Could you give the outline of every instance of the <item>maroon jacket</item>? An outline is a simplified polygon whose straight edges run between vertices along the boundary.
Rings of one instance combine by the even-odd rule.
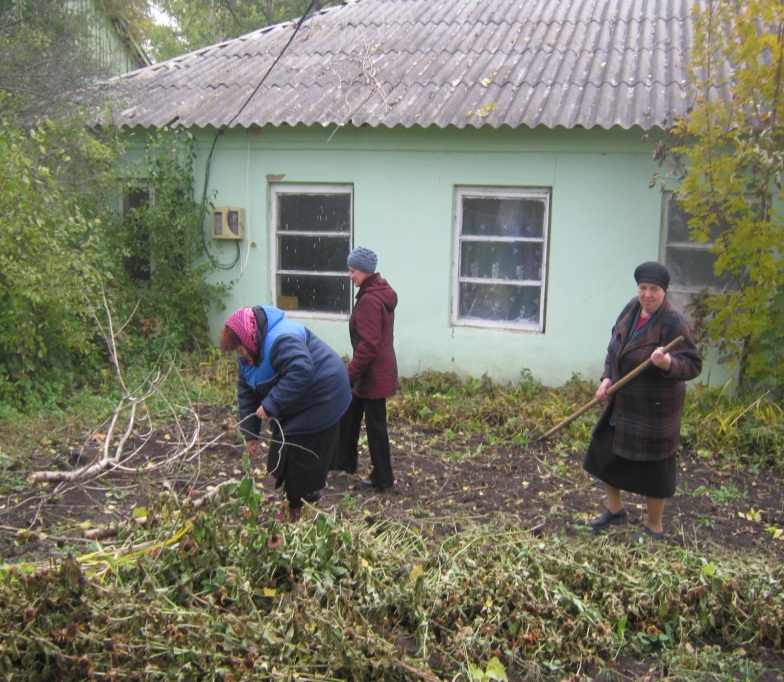
[[[657,347],[665,345],[682,334],[684,341],[671,351],[672,365],[668,373],[653,365],[612,395],[605,408],[605,418],[615,411],[616,424],[613,451],[618,456],[632,460],[661,460],[672,456],[679,446],[681,421],[686,390],[685,382],[699,376],[703,361],[685,317],[665,298],[661,306],[632,339],[632,328],[640,309],[640,305],[636,297],[627,304],[616,322],[608,349],[602,379],[609,378],[615,382],[646,360]]]
[[[353,357],[348,367],[349,380],[354,394],[361,398],[372,399],[387,398],[397,391],[397,363],[393,344],[394,312],[398,301],[397,294],[388,283],[376,273],[366,279],[360,287],[356,297],[356,302],[349,321],[349,330],[353,353]]]

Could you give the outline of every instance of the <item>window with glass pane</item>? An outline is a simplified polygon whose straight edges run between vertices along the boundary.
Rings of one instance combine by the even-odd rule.
[[[721,277],[714,275],[714,266],[717,256],[711,250],[719,234],[712,234],[710,240],[704,243],[697,243],[691,239],[688,227],[689,216],[679,205],[672,192],[665,192],[663,196],[663,237],[664,263],[671,275],[671,280],[668,290],[668,296],[682,311],[694,295],[705,289],[712,292],[732,290],[737,287],[735,281],[724,273]]]
[[[273,264],[275,275],[275,299],[279,307],[312,313],[348,315],[351,308],[351,289],[347,273],[346,258],[351,249],[352,222],[352,189],[348,188],[276,185],[272,187],[272,219],[274,235]]]
[[[542,331],[544,327],[544,312],[550,192],[542,190],[478,189],[464,188],[457,192],[457,221],[456,288],[453,307],[453,321],[457,324],[474,326],[515,328]]]
[[[149,223],[147,215],[151,205],[151,192],[149,188],[139,186],[130,189],[122,198],[123,231],[122,235],[125,258],[124,266],[127,272],[133,279],[145,281],[149,281],[152,276],[152,268],[151,239]]]

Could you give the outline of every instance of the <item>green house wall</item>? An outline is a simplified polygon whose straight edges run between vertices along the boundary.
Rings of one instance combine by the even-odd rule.
[[[66,6],[72,11],[84,14],[89,30],[90,49],[103,70],[101,77],[116,76],[150,64],[140,47],[131,44],[129,36],[121,37],[119,27],[115,26],[105,12],[99,8],[94,0],[67,0]]]
[[[637,293],[632,271],[639,262],[659,259],[662,205],[661,192],[649,185],[657,168],[641,130],[382,129],[345,127],[337,130],[273,127],[260,130],[231,129],[215,138],[215,130],[197,130],[196,190],[200,193],[205,187],[215,206],[242,207],[245,211],[245,231],[236,265],[215,275],[232,286],[226,310],[211,313],[210,324],[216,338],[228,314],[241,306],[272,303],[272,275],[270,267],[270,182],[352,185],[354,194],[354,245],[370,246],[379,256],[378,269],[399,294],[394,341],[402,376],[409,376],[429,369],[476,377],[486,374],[497,381],[516,381],[525,370],[546,385],[559,385],[575,375],[599,379],[612,325],[623,305]],[[452,320],[455,191],[462,186],[549,188],[552,192],[545,326],[542,333],[454,326]],[[304,316],[300,320],[344,356],[350,353],[347,321]],[[227,266],[237,258],[236,243],[210,239],[210,224],[203,226],[212,257]],[[214,144],[208,178],[206,161]]]

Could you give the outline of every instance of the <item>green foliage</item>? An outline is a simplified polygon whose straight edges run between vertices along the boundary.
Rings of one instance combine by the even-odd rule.
[[[505,668],[496,655],[487,663],[485,671],[479,666],[469,664],[469,669],[470,679],[476,682],[493,682],[491,681],[507,682],[508,678]]]
[[[205,282],[212,265],[202,257],[202,223],[207,205],[192,198],[192,145],[188,133],[165,131],[151,135],[142,171],[152,201],[132,212],[124,222],[114,203],[128,188],[116,179],[117,142],[110,138],[100,138],[83,126],[81,120],[43,120],[26,129],[10,115],[0,115],[0,211],[5,223],[0,233],[0,386],[0,400],[31,410],[59,403],[86,381],[98,381],[108,367],[106,343],[97,326],[104,302],[123,328],[117,339],[122,361],[150,364],[165,350],[170,353],[191,352],[207,342],[209,306],[217,303],[225,288]]]
[[[562,387],[551,389],[533,381],[527,372],[522,372],[520,383],[503,385],[495,384],[486,376],[461,380],[457,375],[427,372],[400,380],[401,391],[390,400],[390,410],[401,422],[421,425],[440,434],[433,437],[444,439],[477,435],[493,443],[526,444],[541,435],[589,400],[595,388],[586,381],[575,376]],[[595,415],[589,414],[561,434],[560,438],[571,438],[579,444],[587,444]]]
[[[19,673],[67,680],[145,672],[148,677],[230,679],[349,679],[403,681],[418,679],[504,680],[512,672],[519,679],[562,680],[581,666],[605,667],[621,650],[627,659],[655,654],[672,680],[688,680],[690,670],[738,670],[743,660],[720,653],[744,647],[744,656],[783,645],[780,623],[784,615],[781,566],[746,556],[710,556],[678,547],[634,549],[590,536],[542,540],[491,522],[465,523],[459,533],[429,545],[412,526],[386,522],[369,525],[361,514],[340,520],[306,510],[304,523],[284,526],[272,520],[250,526],[235,519],[232,495],[223,495],[200,514],[167,502],[153,512],[147,525],[123,536],[115,550],[101,549],[36,566],[3,567],[0,573],[0,672],[9,677]]]
[[[0,214],[4,220],[0,232],[0,401],[16,404],[38,400],[54,401],[72,384],[81,364],[92,362],[90,318],[85,312],[84,295],[94,287],[93,266],[96,262],[98,243],[95,237],[99,223],[78,187],[81,180],[94,180],[101,171],[87,175],[85,168],[104,167],[114,150],[86,132],[75,119],[64,115],[53,118],[42,117],[41,112],[67,110],[66,90],[82,85],[95,75],[94,64],[84,46],[84,22],[78,22],[56,0],[43,0],[38,3],[7,0],[0,2]],[[101,182],[84,182],[85,187],[100,189]]]
[[[0,116],[0,210],[4,223],[0,236],[0,370],[0,400],[17,403],[35,394],[55,396],[62,392],[80,372],[83,364],[92,365],[94,330],[84,300],[96,286],[95,270],[98,266],[100,221],[85,209],[83,198],[69,189],[68,175],[72,168],[95,162],[103,163],[111,152],[77,126],[45,120],[26,130],[8,116]],[[61,142],[68,139],[68,148]]]
[[[270,518],[277,504],[254,479],[248,457],[243,456],[241,481],[228,485],[197,511],[171,491],[146,509],[147,525],[126,529],[115,544],[92,547],[82,556],[0,567],[0,670],[7,677],[26,675],[62,679],[132,675],[143,669],[149,677],[408,680],[419,679],[568,679],[579,665],[611,668],[614,657],[657,659],[672,680],[711,680],[752,679],[765,671],[750,661],[762,650],[781,650],[784,609],[784,575],[778,558],[764,554],[729,555],[709,546],[646,545],[629,549],[624,542],[580,532],[542,538],[509,526],[508,520],[459,518],[460,532],[432,536],[413,523],[370,522],[360,506],[343,501],[335,518],[307,507],[301,524],[284,526]],[[539,433],[591,396],[593,385],[576,377],[564,387],[546,389],[530,382],[505,386],[431,373],[403,380],[396,402],[409,413],[427,401],[449,418],[447,392],[467,424],[483,425],[489,439],[506,427],[487,422],[487,402],[502,406],[503,415],[526,411],[547,421],[533,425]],[[782,422],[780,410],[773,404],[698,386],[689,393],[687,418],[694,447],[731,439],[750,431]],[[233,401],[233,362],[216,352],[193,357],[172,385],[189,392],[169,399],[184,404],[210,390],[214,400]],[[64,413],[67,424],[19,422],[19,427],[56,438],[57,428],[84,429]],[[744,494],[731,486],[691,493],[710,494],[719,504]],[[730,466],[741,464],[740,453],[724,449],[710,455]],[[11,452],[0,450],[0,469],[6,477],[21,476],[10,468]],[[389,409],[393,427],[399,411]],[[541,412],[545,403],[555,414]]]
[[[695,16],[695,44],[690,67],[697,96],[695,105],[686,118],[676,121],[657,150],[660,162],[668,161],[673,169],[669,176],[677,182],[677,198],[690,217],[689,228],[696,242],[715,241],[715,274],[729,276],[738,288],[704,297],[695,310],[728,365],[739,367],[742,382],[758,390],[784,394],[784,327],[780,323],[784,307],[784,225],[781,209],[783,199],[781,174],[784,167],[784,87],[781,76],[784,65],[784,4],[762,0],[739,3],[729,0],[709,0]]]
[[[93,130],[74,93],[102,74],[83,5],[52,1],[0,0],[0,214],[4,218],[0,238],[0,400],[28,412],[55,408],[87,382],[101,383],[110,369],[107,346],[117,344],[121,362],[145,362],[148,368],[164,352],[192,352],[207,339],[207,308],[218,301],[222,288],[205,283],[210,266],[202,256],[202,223],[207,203],[194,201],[191,187],[193,154],[188,134],[165,131],[151,136],[144,167],[139,172],[153,201],[132,211],[125,222],[116,207],[129,188],[117,178],[117,162],[121,148],[114,131]],[[146,0],[96,0],[96,6],[111,16],[141,24],[147,8]],[[115,339],[103,325],[107,316],[118,322]]]
[[[527,380],[516,385],[497,385],[488,377],[460,379],[457,375],[448,373],[425,372],[409,378],[402,378],[400,382],[401,392],[390,400],[390,409],[401,422],[420,423],[427,428],[449,433],[480,433],[498,441],[517,443],[526,442],[534,437],[538,422],[551,407],[546,388]]]
[[[781,406],[766,396],[755,397],[741,391],[733,393],[723,389],[707,388],[699,384],[688,392],[682,424],[682,439],[684,447],[725,465],[755,466],[762,468],[779,469],[784,468],[784,413]]]
[[[210,204],[195,199],[193,188],[193,147],[190,133],[183,130],[163,130],[148,134],[146,153],[140,168],[127,170],[134,177],[125,188],[126,194],[144,188],[143,200],[124,215],[116,215],[107,255],[114,274],[113,299],[120,318],[132,318],[132,333],[123,341],[126,359],[152,362],[165,350],[172,353],[189,352],[208,342],[207,312],[212,304],[218,304],[227,287],[206,282],[213,265],[203,257],[203,222]]]
[[[432,438],[449,443],[456,449],[460,440],[466,442],[467,456],[478,448],[471,437],[492,443],[526,444],[539,437],[593,399],[596,385],[577,376],[562,386],[555,388],[544,387],[529,380],[515,385],[498,385],[485,378],[462,381],[456,375],[427,372],[408,378],[400,378],[400,391],[389,400],[389,412],[399,423],[416,424],[433,433]],[[688,391],[682,423],[682,444],[685,449],[704,454],[718,463],[758,467],[779,470],[784,468],[784,414],[780,405],[768,396],[753,396],[749,392],[712,388],[699,384]],[[584,414],[554,435],[559,451],[585,451],[600,410],[597,408]]]
[[[141,44],[145,39],[151,24],[149,4],[148,0],[95,0],[96,6],[100,8],[109,19],[113,21],[119,20],[137,43]]]
[[[79,89],[94,84],[96,77],[108,76],[107,65],[102,63],[89,23],[71,2],[59,0],[0,0],[0,91],[8,96],[0,108],[12,106],[18,115],[28,121],[43,118],[54,118],[74,108],[76,101],[73,96]]]
[[[0,401],[31,411],[61,403],[101,366],[106,356],[87,301],[95,297],[99,287],[99,274],[104,268],[101,237],[107,225],[107,198],[118,193],[114,171],[119,147],[111,135],[88,129],[85,117],[71,92],[95,80],[99,67],[89,48],[89,30],[84,19],[57,0],[42,0],[36,3],[8,0],[0,4],[0,213],[4,222],[0,234]]]
[[[160,0],[159,5],[176,23],[174,27],[161,25],[155,26],[151,35],[152,50],[157,60],[161,61],[193,50],[237,37],[267,26],[303,16],[309,9],[311,13],[322,8],[338,4],[343,0]]]

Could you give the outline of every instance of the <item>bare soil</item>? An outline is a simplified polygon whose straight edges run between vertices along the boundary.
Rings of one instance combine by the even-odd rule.
[[[369,471],[369,457],[363,452],[356,476],[333,471],[317,507],[339,515],[349,506],[356,506],[370,519],[384,516],[422,527],[430,536],[458,533],[463,522],[493,520],[542,535],[587,533],[587,522],[603,509],[602,487],[581,469],[582,453],[564,453],[555,440],[531,447],[489,444],[476,436],[457,436],[447,440],[442,433],[390,423],[395,487],[380,494],[360,484]],[[63,545],[85,542],[84,531],[130,520],[136,508],[149,507],[162,493],[199,498],[216,485],[242,477],[243,446],[237,435],[230,412],[204,409],[198,419],[198,445],[160,470],[147,470],[151,463],[168,461],[181,443],[175,430],[155,432],[127,465],[137,471],[114,471],[73,483],[28,484],[25,479],[30,472],[40,470],[69,470],[91,462],[102,449],[101,434],[93,434],[87,441],[49,442],[30,453],[26,461],[5,466],[3,488],[6,494],[0,501],[0,560],[4,563],[28,562],[61,555]],[[665,507],[666,539],[657,542],[700,549],[709,557],[724,552],[740,554],[763,552],[784,563],[784,539],[774,537],[773,528],[784,528],[784,488],[780,474],[719,468],[713,463],[685,451],[679,454],[678,494]],[[264,491],[260,515],[278,514],[283,497],[264,473],[264,459],[253,460]],[[608,532],[623,543],[644,519],[643,499],[630,496],[626,500],[632,521]],[[774,670],[760,682],[784,681],[784,659],[780,652],[767,652],[765,664]],[[618,679],[644,679],[644,663],[625,662],[620,665]],[[142,440],[137,435],[125,448],[129,453]]]

